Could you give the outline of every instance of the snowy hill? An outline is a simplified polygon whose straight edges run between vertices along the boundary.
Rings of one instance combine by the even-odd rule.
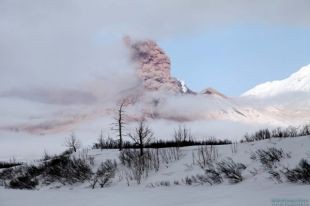
[[[269,97],[282,94],[284,93],[293,92],[310,92],[310,65],[308,65],[303,67],[298,71],[287,78],[286,79],[268,82],[261,84],[246,92],[241,96],[251,96],[263,98],[265,97]]]
[[[307,123],[309,122],[310,109],[310,65],[308,65],[303,67],[298,71],[294,73],[285,79],[263,83],[244,93],[241,98],[245,100],[247,105],[252,108],[258,111],[265,117],[269,117],[274,120],[282,123],[286,125],[295,125]]]
[[[308,205],[310,189],[308,185],[300,183],[289,183],[285,175],[286,169],[296,168],[301,159],[310,160],[309,152],[310,142],[309,136],[280,139],[277,138],[249,143],[241,143],[230,145],[222,145],[204,148],[194,146],[181,149],[180,158],[175,159],[169,154],[170,149],[159,149],[160,163],[158,169],[149,169],[148,174],[144,173],[139,185],[134,177],[130,178],[131,174],[127,167],[121,163],[119,157],[121,153],[117,150],[82,150],[73,155],[77,157],[87,157],[93,160],[92,170],[96,171],[100,164],[108,159],[116,160],[117,168],[115,176],[111,179],[111,183],[103,188],[97,187],[91,189],[91,180],[83,183],[69,184],[54,183],[46,186],[39,186],[35,191],[5,189],[0,186],[0,200],[1,206],[12,206],[18,205],[31,206],[42,205],[42,200],[46,206],[60,205],[70,205],[79,206],[90,204],[95,206],[104,205],[152,205],[156,206],[167,205],[195,205],[199,206],[206,205],[250,205],[272,205],[274,201],[285,201],[294,200],[298,197],[300,201],[305,201]],[[235,182],[230,181],[236,177],[220,174],[219,181],[210,183],[207,174],[206,169],[218,168],[222,161],[227,161],[237,163],[242,178]],[[266,163],[259,155],[263,151],[271,151],[279,158]],[[209,160],[204,165],[200,155],[202,151]],[[32,164],[39,164],[34,159]]]

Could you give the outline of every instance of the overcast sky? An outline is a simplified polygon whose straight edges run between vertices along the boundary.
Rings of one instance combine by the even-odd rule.
[[[310,63],[309,51],[310,47],[310,1],[306,0],[160,0],[153,1],[139,0],[116,1],[111,0],[0,0],[0,91],[15,90],[26,88],[83,88],[87,82],[101,80],[100,89],[119,90],[122,83],[124,88],[134,85],[132,66],[128,63],[126,51],[121,40],[124,35],[130,35],[136,38],[149,38],[157,40],[171,57],[174,76],[184,80],[195,90],[201,90],[206,87],[211,86],[228,95],[238,95],[259,83],[268,80],[283,78],[295,71],[302,66]]]

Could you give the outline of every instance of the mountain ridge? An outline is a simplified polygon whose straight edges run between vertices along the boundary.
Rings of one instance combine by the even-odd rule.
[[[241,95],[242,97],[248,96],[260,98],[263,98],[270,97],[291,92],[310,92],[310,64],[303,67],[296,72],[292,74],[288,77],[284,79],[280,80],[271,81],[260,84],[249,90]]]

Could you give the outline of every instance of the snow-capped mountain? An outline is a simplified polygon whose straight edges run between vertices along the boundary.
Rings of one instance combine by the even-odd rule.
[[[243,96],[252,96],[262,98],[266,97],[270,97],[291,92],[310,92],[310,65],[309,65],[302,67],[298,72],[294,73],[289,77],[285,79],[268,82],[258,85],[252,89],[241,95]]]
[[[302,67],[302,68],[285,79],[268,82],[259,85],[248,91],[243,94],[241,99],[245,99],[248,106],[260,112],[263,116],[270,117],[274,120],[282,123],[286,125],[297,125],[304,124],[309,122],[310,108],[310,65]]]

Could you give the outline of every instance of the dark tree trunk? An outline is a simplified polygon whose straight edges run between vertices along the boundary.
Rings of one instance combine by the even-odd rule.
[[[140,156],[143,156],[144,154],[143,145],[138,146],[140,147]]]
[[[122,132],[123,126],[123,108],[124,104],[123,102],[120,106],[118,113],[119,113],[118,116],[119,114],[118,119],[118,124],[119,140],[119,150],[121,151],[123,148],[123,137],[122,139],[123,134],[122,136],[123,132],[122,134],[123,130]]]
[[[119,149],[121,152],[123,144],[122,135],[122,119],[121,110],[119,116],[119,121],[118,126],[119,126],[118,130],[119,128]]]

